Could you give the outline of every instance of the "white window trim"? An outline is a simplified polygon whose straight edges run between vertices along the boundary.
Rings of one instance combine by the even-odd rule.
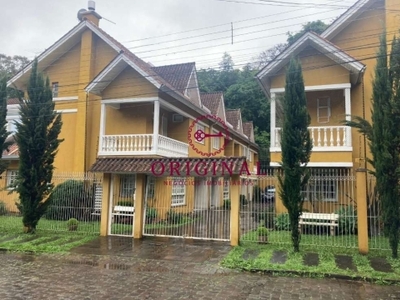
[[[53,98],[54,98],[58,97],[59,93],[59,82],[52,82],[52,94]]]
[[[120,177],[119,196],[121,198],[131,198],[135,199],[136,185],[136,175],[134,174],[121,174]],[[129,179],[133,180],[133,187],[125,185],[123,184],[123,180],[129,180]],[[124,188],[126,190],[131,189],[133,188],[133,192],[131,195],[127,195],[127,192],[123,193]]]
[[[9,186],[12,184],[13,184],[16,179],[16,178],[18,175],[18,170],[7,170],[6,173],[6,186],[8,191],[16,189]]]
[[[198,123],[196,123],[196,129],[195,133],[196,132],[199,130],[202,130],[205,134],[205,126],[202,125]],[[197,143],[202,144],[204,145],[205,143],[205,139],[204,139],[201,141],[196,140]]]
[[[223,183],[223,200],[229,200],[230,198],[230,179],[228,178],[224,178]]]
[[[155,181],[156,181],[154,176],[149,175],[148,178],[147,185],[148,183],[147,194],[147,199],[154,199],[155,193]]]
[[[320,123],[329,123],[331,115],[331,104],[330,97],[326,97],[321,97],[317,99],[317,122]],[[321,111],[322,109],[326,109],[327,111],[327,116],[321,116]],[[321,105],[320,101],[322,101],[323,100],[327,102],[327,104],[325,105]],[[320,119],[325,119],[323,120]]]
[[[214,137],[212,138],[213,142],[213,149],[220,149],[221,145],[220,147],[221,142],[220,141],[220,137]],[[214,129],[213,130],[213,134],[217,134],[220,132]]]
[[[183,206],[186,205],[186,187],[185,182],[186,182],[185,178],[179,177],[174,177],[172,178],[172,182],[171,201],[171,207]],[[178,196],[182,197],[181,202],[177,203],[173,203],[173,199],[172,199],[174,196]],[[181,188],[181,191],[177,192],[174,189],[174,187],[178,187]],[[175,185],[176,180],[177,181],[184,183]]]

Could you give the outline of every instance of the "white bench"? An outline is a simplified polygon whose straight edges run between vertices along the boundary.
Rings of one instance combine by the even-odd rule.
[[[112,215],[112,223],[114,223],[114,218],[115,216],[130,217],[134,216],[135,211],[135,207],[133,206],[125,206],[116,205],[114,208]]]
[[[322,213],[304,213],[304,212],[300,215],[299,222],[299,230],[301,233],[301,226],[304,225],[328,226],[330,227],[330,232],[331,236],[335,236],[335,227],[339,226],[338,222],[339,218],[339,214],[330,213],[332,214]]]

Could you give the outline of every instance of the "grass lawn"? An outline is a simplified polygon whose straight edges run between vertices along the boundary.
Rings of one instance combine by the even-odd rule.
[[[0,248],[12,251],[27,251],[36,252],[59,253],[66,252],[75,247],[86,243],[98,237],[99,227],[99,222],[80,222],[77,231],[68,231],[66,221],[61,221],[47,220],[43,218],[40,220],[35,234],[26,234],[22,232],[22,217],[10,216],[0,216]]]
[[[264,245],[257,243],[258,237],[255,232],[249,232],[241,237],[241,245],[234,248],[231,251],[223,260],[221,264],[225,267],[250,271],[256,271],[272,273],[281,273],[283,270],[287,275],[296,276],[323,277],[335,275],[342,275],[354,278],[372,280],[379,283],[384,283],[393,280],[400,280],[400,259],[395,260],[391,258],[391,252],[388,250],[370,250],[369,254],[365,256],[358,253],[357,242],[357,236],[334,236],[302,235],[300,253],[294,253],[292,250],[291,241],[289,232],[283,231],[270,231],[268,237],[269,243]],[[389,272],[377,271],[372,267],[370,259],[385,258],[392,270]],[[346,256],[352,263],[352,267],[348,268],[339,266],[336,261],[340,255]],[[305,263],[305,258],[311,252],[314,257],[318,256],[318,262],[314,266],[310,266]],[[278,262],[274,259],[277,253],[283,254],[286,258],[282,261]],[[387,243],[386,239],[380,237],[379,243]]]

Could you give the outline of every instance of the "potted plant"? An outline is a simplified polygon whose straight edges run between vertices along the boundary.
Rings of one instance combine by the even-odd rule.
[[[76,231],[78,227],[78,223],[79,223],[77,219],[73,218],[70,218],[67,222],[69,232],[70,231]]]
[[[258,239],[259,243],[262,244],[266,244],[268,241],[268,230],[267,228],[262,226],[257,229]]]

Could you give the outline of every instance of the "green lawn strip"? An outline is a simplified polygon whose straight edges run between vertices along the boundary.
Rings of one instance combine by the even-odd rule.
[[[291,246],[283,245],[259,245],[255,243],[252,245],[250,243],[233,248],[229,254],[222,260],[221,265],[225,267],[253,271],[277,272],[281,271],[293,273],[299,275],[315,277],[324,276],[344,276],[352,278],[372,280],[379,283],[385,283],[392,280],[400,280],[400,260],[391,259],[389,251],[372,251],[368,256],[364,256],[358,253],[356,249],[318,247],[301,247],[301,253],[295,253],[291,251]],[[375,256],[387,257],[387,260],[391,265],[394,271],[390,273],[379,272],[374,270],[370,265],[369,258]],[[335,261],[335,255],[350,255],[353,259],[353,264],[357,267],[357,271],[351,270],[344,270],[337,267]],[[319,256],[319,266],[306,266],[303,262],[303,256],[309,252],[317,253]],[[274,264],[270,262],[272,256],[274,251],[285,250],[286,248],[287,260],[284,264]],[[259,250],[259,255],[254,259],[243,259],[242,255],[248,250]]]

